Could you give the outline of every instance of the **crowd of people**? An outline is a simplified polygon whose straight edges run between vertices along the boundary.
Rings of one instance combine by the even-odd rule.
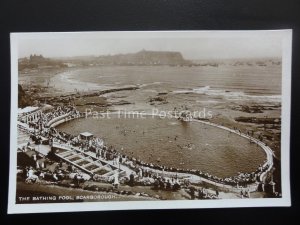
[[[54,142],[62,143],[74,147],[78,148],[84,151],[95,153],[95,157],[101,159],[108,161],[112,161],[112,163],[116,165],[121,164],[131,169],[134,173],[135,184],[140,182],[151,185],[156,189],[177,190],[182,185],[182,181],[179,181],[177,174],[191,174],[219,183],[229,185],[236,187],[244,187],[258,180],[259,176],[268,169],[268,165],[260,166],[255,172],[249,173],[240,173],[236,176],[223,178],[220,178],[198,170],[192,169],[185,169],[163,166],[158,164],[145,162],[134,157],[122,154],[112,146],[106,146],[100,138],[92,137],[87,140],[82,140],[79,136],[75,136],[58,130],[52,127],[48,127],[49,123],[59,117],[66,115],[65,120],[69,120],[83,116],[72,106],[59,106],[43,114],[39,119],[30,122],[30,125],[40,129],[32,134],[32,139],[38,139],[42,137],[48,139],[50,145]],[[161,171],[168,172],[168,175],[162,176]],[[131,182],[129,177],[128,182]]]
[[[42,116],[42,120],[43,124],[47,124],[56,118],[57,118],[64,115],[70,114],[72,116],[81,114],[76,110],[77,109],[73,106],[59,106],[46,113],[43,113]]]
[[[192,187],[189,188],[187,192],[190,194],[192,200],[197,199],[218,199],[219,197],[219,191],[217,190],[215,190],[215,193],[212,193],[208,192],[208,190],[204,188],[196,188],[192,186]]]
[[[79,186],[79,183],[86,180],[90,180],[91,177],[87,174],[83,173],[72,165],[65,163],[61,161],[60,162],[54,161],[48,158],[46,160],[40,157],[33,153],[32,157],[35,166],[31,165],[23,168],[19,168],[18,173],[22,179],[24,179],[26,183],[44,183],[49,184],[54,183],[58,184],[58,183],[66,180],[70,180],[74,186]]]

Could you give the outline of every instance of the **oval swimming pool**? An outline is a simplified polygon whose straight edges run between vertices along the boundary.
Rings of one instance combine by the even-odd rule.
[[[248,140],[235,134],[216,127],[196,122],[184,122],[174,119],[170,119],[148,116],[144,119],[140,118],[127,118],[110,115],[110,118],[100,118],[96,119],[91,117],[74,120],[60,125],[57,128],[62,131],[75,135],[85,131],[92,132],[95,136],[103,138],[106,145],[115,147],[118,151],[142,160],[149,163],[154,163],[171,167],[187,169],[196,169],[221,177],[235,176],[239,172],[254,172],[264,161],[266,156],[263,150],[255,144],[250,144]]]

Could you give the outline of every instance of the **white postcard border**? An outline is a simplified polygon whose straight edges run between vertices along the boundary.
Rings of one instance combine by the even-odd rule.
[[[282,37],[282,126],[281,149],[281,164],[282,186],[282,198],[244,199],[197,200],[174,200],[154,201],[98,202],[70,203],[54,203],[32,204],[15,204],[16,194],[17,137],[17,106],[18,98],[17,94],[18,86],[18,43],[21,38],[61,38],[67,35],[72,36],[105,35],[108,37],[111,35],[139,35],[145,33],[148,36],[157,32],[153,31],[102,32],[63,32],[57,33],[53,32],[45,33],[11,33],[11,106],[10,129],[10,155],[9,178],[8,214],[25,213],[62,212],[85,211],[129,210],[150,209],[172,209],[195,208],[222,208],[245,207],[260,207],[291,206],[290,181],[290,169],[289,165],[290,157],[290,118],[291,96],[291,65],[292,43],[292,30],[274,30],[270,31],[262,30],[264,31],[156,31],[170,37],[176,35],[181,36],[192,35],[200,35],[208,37],[222,35],[228,37],[233,35],[242,36],[260,35],[269,33],[276,34]]]

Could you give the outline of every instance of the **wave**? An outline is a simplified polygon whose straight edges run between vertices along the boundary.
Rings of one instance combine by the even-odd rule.
[[[206,87],[197,88],[193,89],[193,91],[194,93],[203,94],[207,93],[210,89],[210,86],[204,86]]]
[[[117,75],[100,75],[97,77],[101,79],[102,78],[106,78],[109,77],[107,78],[119,76]]]
[[[88,82],[84,82],[74,78],[72,72],[68,71],[61,73],[56,76],[52,78],[52,82],[54,83],[57,88],[69,91],[73,91],[75,90],[80,91],[84,91],[88,90],[93,89],[97,90],[106,88],[106,86],[104,85],[100,85],[96,83]]]
[[[195,93],[196,94],[201,94],[209,96],[222,97],[228,100],[251,100],[260,101],[277,102],[281,102],[281,95],[253,95],[245,94],[244,92],[240,91],[230,91],[219,89],[213,89],[209,87],[211,86],[206,86],[204,87],[203,87],[191,89],[177,90],[173,91],[173,93],[178,94],[182,93],[183,94]]]
[[[146,87],[152,85],[160,85],[164,83],[165,82],[151,82],[151,83],[137,84],[139,87]]]
[[[196,88],[192,89],[188,89],[178,90],[173,91],[173,93],[193,93],[202,94],[206,94],[207,92],[210,88],[210,86],[206,86],[204,87]]]

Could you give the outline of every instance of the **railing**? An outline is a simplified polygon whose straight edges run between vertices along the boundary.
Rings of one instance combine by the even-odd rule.
[[[223,126],[206,121],[198,120],[193,119],[192,121],[195,121],[223,129],[241,136],[250,140],[259,145],[265,152],[267,156],[267,162],[263,166],[264,168],[268,166],[268,168],[260,174],[260,180],[261,182],[268,172],[272,169],[273,165],[273,153],[271,149],[262,142],[250,136]],[[232,185],[223,183],[216,180],[204,177],[200,175],[196,175],[188,173],[184,174],[191,177],[194,176],[199,176],[200,180],[213,185],[223,188],[232,190],[237,191],[241,190],[241,189]],[[88,157],[91,157],[104,163],[109,165],[113,168],[118,169],[117,167],[104,160],[101,160],[92,155],[87,153],[80,149],[73,146],[57,143],[53,142],[53,147],[59,148],[72,151],[80,152]],[[52,127],[64,122],[71,120],[84,116],[85,115],[81,114],[77,117],[73,115],[70,112],[65,114],[58,117],[54,118],[47,123],[47,125]],[[28,132],[29,133],[33,132],[34,128],[29,128],[29,126],[18,121],[18,128]],[[252,183],[246,187],[251,191],[256,191],[258,184],[256,183]],[[155,116],[150,113],[146,115]],[[173,173],[167,171],[164,173]],[[126,173],[123,169],[122,172]],[[158,170],[159,173],[163,172]],[[110,113],[113,114],[115,113]]]
[[[70,111],[69,113],[56,117],[49,121],[47,124],[48,127],[51,127],[52,123],[53,125],[54,123],[64,119],[64,118],[68,117],[71,113]]]

